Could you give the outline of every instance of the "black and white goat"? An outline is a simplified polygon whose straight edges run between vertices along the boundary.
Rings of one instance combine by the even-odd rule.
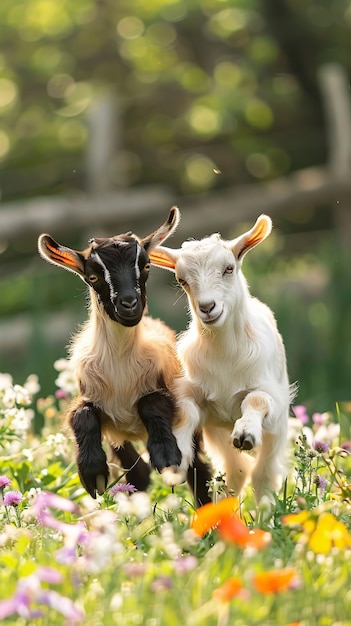
[[[137,459],[135,449],[128,443],[124,449],[123,443],[138,440],[146,441],[152,467],[163,473],[166,484],[175,484],[184,480],[193,457],[193,439],[182,436],[182,416],[178,410],[173,388],[180,374],[180,366],[175,349],[175,333],[160,321],[144,315],[146,304],[146,286],[150,265],[149,252],[173,233],[179,221],[179,210],[173,206],[166,222],[154,232],[141,239],[130,232],[109,238],[93,238],[85,250],[78,251],[62,245],[46,234],[40,235],[38,243],[39,252],[43,258],[80,276],[89,287],[90,297],[90,316],[70,344],[70,359],[77,378],[80,392],[69,409],[68,420],[73,432],[77,448],[77,464],[81,482],[92,497],[104,492],[108,483],[109,471],[105,453],[102,446],[102,436],[126,463],[129,457],[133,462]],[[205,482],[210,477],[208,467],[196,456],[197,473],[203,476],[201,485],[194,486],[199,498],[208,499]],[[146,471],[143,487],[149,478]]]
[[[278,489],[285,469],[289,406],[293,391],[289,386],[284,346],[271,310],[263,303],[250,295],[247,283],[241,271],[242,260],[247,252],[266,238],[271,233],[271,219],[262,214],[252,229],[231,241],[225,241],[217,233],[199,241],[193,240],[184,242],[181,248],[176,250],[160,246],[150,253],[151,263],[174,272],[179,283],[187,294],[191,317],[188,330],[181,334],[178,343],[178,354],[185,372],[185,380],[181,381],[178,393],[188,414],[188,419],[194,430],[202,426],[206,451],[225,474],[228,487],[239,494],[247,477],[252,473],[252,482],[257,502],[264,495]],[[256,460],[253,468],[253,459],[241,451],[257,448]]]

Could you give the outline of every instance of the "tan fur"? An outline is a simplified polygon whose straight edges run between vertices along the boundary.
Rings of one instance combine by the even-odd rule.
[[[100,309],[96,298],[93,293],[89,318],[83,325],[81,330],[73,339],[70,347],[71,363],[76,373],[80,391],[80,397],[74,401],[69,411],[69,418],[79,406],[91,401],[106,416],[102,423],[103,434],[112,445],[119,446],[126,440],[147,439],[147,434],[137,412],[136,405],[141,396],[159,390],[161,378],[171,391],[176,379],[180,374],[180,365],[175,352],[175,333],[162,322],[145,316],[137,326],[126,328],[110,320],[104,311]]]

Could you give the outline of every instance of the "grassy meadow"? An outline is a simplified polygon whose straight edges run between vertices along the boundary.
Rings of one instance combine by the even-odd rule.
[[[336,406],[334,412],[308,415],[304,406],[297,406],[291,419],[289,438],[290,473],[274,503],[264,502],[257,508],[249,485],[239,500],[226,491],[222,476],[216,476],[211,485],[214,502],[195,511],[193,496],[184,484],[172,490],[163,486],[161,478],[155,473],[148,493],[138,492],[123,480],[123,472],[116,470],[106,493],[95,501],[82,488],[76,470],[73,445],[61,428],[60,417],[74,388],[65,361],[57,362],[57,388],[50,397],[41,398],[38,379],[33,375],[20,385],[7,374],[0,375],[0,621],[11,626],[54,626],[83,624],[87,626],[257,626],[351,626],[351,439],[347,406]],[[38,417],[45,424],[39,436],[32,427]]]

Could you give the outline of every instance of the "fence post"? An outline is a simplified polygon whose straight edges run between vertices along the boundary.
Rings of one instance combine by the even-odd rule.
[[[351,176],[351,101],[350,80],[345,69],[340,64],[330,63],[322,66],[319,71],[319,80],[325,108],[329,148],[329,169],[336,178],[345,179]],[[351,211],[350,200],[340,197],[336,202],[334,209],[336,224],[345,253],[350,255]]]
[[[124,182],[123,177],[123,171],[113,166],[117,161],[117,155],[122,146],[121,125],[121,113],[117,97],[110,91],[106,90],[95,95],[89,108],[87,122],[89,131],[86,153],[86,184],[88,192],[92,193],[96,195],[106,193],[117,187],[122,186]]]

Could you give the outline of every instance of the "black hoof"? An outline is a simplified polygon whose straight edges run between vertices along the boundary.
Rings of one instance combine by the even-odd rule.
[[[245,450],[251,450],[255,446],[255,442],[253,436],[250,434],[245,434],[245,433],[239,437],[234,437],[233,442],[234,447],[238,449]]]

